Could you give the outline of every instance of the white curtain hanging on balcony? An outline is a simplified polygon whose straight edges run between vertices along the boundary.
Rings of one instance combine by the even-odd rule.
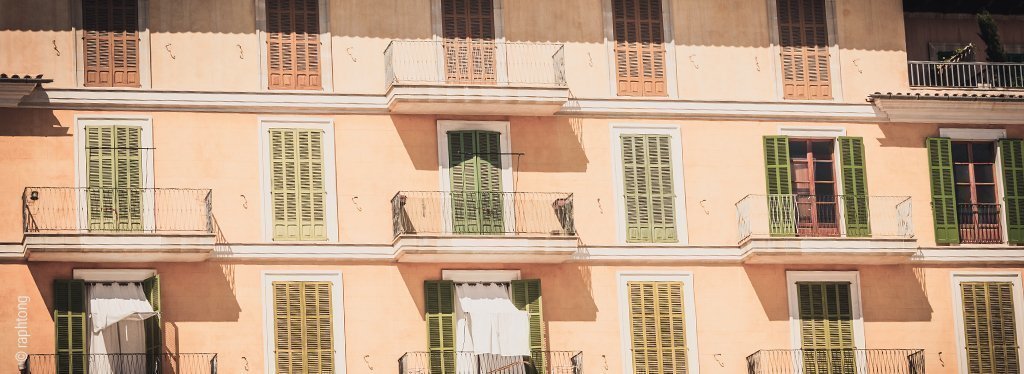
[[[141,321],[156,315],[140,284],[132,283],[118,283],[106,284],[98,283],[89,285],[89,318],[93,333],[99,332],[123,320],[132,320]]]
[[[113,373],[122,372],[129,373],[144,372],[145,364],[145,328],[142,320],[156,315],[145,295],[141,285],[132,283],[96,284],[88,284],[87,294],[89,302],[88,306],[90,335],[88,352],[95,356],[89,361],[90,373]]]
[[[457,351],[471,352],[475,354],[494,354],[504,356],[522,356],[530,354],[528,337],[529,319],[527,312],[517,309],[511,301],[507,284],[461,284],[456,286],[456,333]]]

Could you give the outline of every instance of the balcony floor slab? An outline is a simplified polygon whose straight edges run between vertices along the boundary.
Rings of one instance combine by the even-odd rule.
[[[746,240],[740,244],[743,262],[750,264],[897,264],[909,262],[913,256],[917,254],[917,240],[912,238],[820,238],[776,237],[766,238],[754,237]]]
[[[117,262],[196,262],[203,261],[210,257],[214,249],[216,239],[213,234],[122,234],[26,234],[24,242],[27,259],[31,261]]]
[[[480,115],[550,116],[561,110],[563,106],[568,100],[568,87],[534,86],[478,86],[393,84],[387,92],[388,109],[393,113],[406,114],[445,114]]]
[[[577,252],[579,247],[578,236],[545,236],[541,237],[497,236],[401,235],[394,242],[397,262],[428,263],[561,263],[569,261]]]

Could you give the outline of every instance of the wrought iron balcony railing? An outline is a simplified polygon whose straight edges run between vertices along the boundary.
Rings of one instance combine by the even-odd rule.
[[[917,349],[797,349],[793,350],[760,350],[747,357],[748,374],[925,374],[925,364],[924,351]]]
[[[21,374],[179,374],[217,374],[217,354],[210,353],[148,354],[143,353],[135,354],[63,354],[29,354],[21,369]]]
[[[385,70],[386,88],[399,84],[424,85],[480,85],[530,87],[565,87],[564,46],[560,44],[488,41],[484,40],[472,41],[454,39],[441,41],[419,40],[393,40],[385,50]]]
[[[856,237],[879,238],[913,238],[911,198],[903,196],[824,196],[779,194],[781,195],[749,195],[736,203],[740,242],[752,237]]]
[[[471,352],[408,352],[398,359],[399,374],[582,374],[582,352],[572,351],[537,351],[529,356],[502,356],[487,354],[477,355]]]
[[[968,244],[998,244],[1003,242],[1002,233],[1000,204],[996,203],[959,203],[957,208],[959,231],[961,243]]]
[[[576,234],[573,216],[573,194],[563,193],[505,192],[450,192],[428,191],[401,191],[391,199],[394,236],[430,234],[457,235],[526,235],[571,236]]]
[[[212,192],[208,189],[136,188],[53,187],[27,187],[23,194],[23,220],[25,233],[206,233],[213,233],[212,202]]]
[[[1024,63],[955,62],[908,61],[910,87],[931,88],[984,89],[1008,89],[1017,90],[1024,89]]]

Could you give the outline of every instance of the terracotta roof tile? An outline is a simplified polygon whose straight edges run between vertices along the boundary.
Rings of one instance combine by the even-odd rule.
[[[886,93],[876,92],[868,96],[867,101],[872,102],[877,99],[925,100],[986,101],[1024,101],[1024,94],[1013,94],[965,93],[915,93],[909,92],[905,93],[899,92],[888,92]]]
[[[16,75],[18,74],[11,75],[0,73],[0,83],[48,83],[52,82],[52,79],[45,79],[42,74],[37,75],[33,76],[28,74]]]

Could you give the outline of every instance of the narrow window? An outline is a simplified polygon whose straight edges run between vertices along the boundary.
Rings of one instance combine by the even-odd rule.
[[[615,42],[614,50],[616,69],[616,84],[618,96],[667,96],[667,84],[665,66],[664,23],[662,11],[662,0],[612,0],[613,29]]]
[[[844,374],[853,374],[857,372],[856,367],[852,301],[851,296],[851,285],[847,282],[797,282],[798,306],[802,360],[805,374],[831,373]]]
[[[448,138],[449,154],[452,219],[453,233],[472,234],[493,234],[505,232],[504,223],[504,205],[511,202],[502,189],[502,166],[500,150],[500,136],[499,132],[481,131],[453,131],[447,133]]]
[[[88,87],[140,87],[139,58],[139,9],[138,0],[82,0],[84,72],[84,85]]]
[[[331,282],[312,282],[278,281],[272,283],[273,293],[273,304],[275,372],[280,374],[335,373],[334,359]]]
[[[87,184],[85,193],[88,205],[88,225],[90,231],[139,231],[144,229],[143,224],[144,151],[141,147],[142,128],[135,126],[86,126],[85,131],[85,149]]]
[[[622,160],[626,219],[626,242],[677,243],[675,188],[672,161],[671,137],[667,135],[621,135]]]
[[[627,283],[629,302],[629,317],[631,341],[633,373],[678,373],[683,374],[688,373],[686,331],[682,282],[664,281],[641,282],[631,281]]]
[[[445,72],[447,83],[480,84],[492,84],[496,82],[496,57],[495,26],[493,0],[442,0],[442,20],[443,44],[445,55]]]
[[[964,334],[967,360],[968,374],[1007,373],[1019,373],[1019,364],[1015,310],[1013,296],[1013,284],[1009,282],[961,282],[960,286],[962,294]]]
[[[816,99],[823,100],[832,98],[832,91],[830,73],[830,60],[828,26],[826,15],[826,0],[777,0],[778,26],[782,69],[783,91],[785,99]]]
[[[321,43],[320,38],[319,7],[318,0],[266,0],[268,85],[270,89],[297,90],[318,90],[322,88],[320,60]]]
[[[839,235],[838,203],[835,174],[834,139],[791,139],[789,143],[792,168],[793,191],[795,195],[797,232],[797,236],[831,237]]]
[[[272,218],[273,222],[273,239],[298,241],[305,240],[326,240],[326,199],[323,145],[323,131],[316,129],[302,129],[276,128],[269,131]]]
[[[1000,205],[997,198],[995,174],[995,163],[996,153],[995,142],[960,142],[951,142],[955,190],[960,238],[962,243],[1002,243],[1002,237]]]

